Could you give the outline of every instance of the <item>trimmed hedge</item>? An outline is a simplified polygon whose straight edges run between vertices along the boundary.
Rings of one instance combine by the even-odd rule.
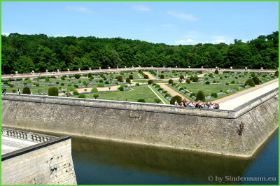
[[[48,90],[48,96],[58,96],[58,88],[56,87],[49,87]]]

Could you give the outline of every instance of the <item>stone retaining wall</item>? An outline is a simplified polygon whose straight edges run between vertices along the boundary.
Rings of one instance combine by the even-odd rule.
[[[275,89],[260,97],[245,104],[241,107],[231,111],[217,110],[189,109],[168,105],[161,105],[142,103],[137,103],[114,101],[80,99],[74,98],[63,98],[43,96],[25,96],[7,95],[3,97],[3,125],[6,126],[72,135],[77,136],[85,136],[107,140],[111,140],[129,143],[133,143],[171,148],[190,150],[242,157],[251,157],[258,148],[278,126],[278,107],[277,90]]]

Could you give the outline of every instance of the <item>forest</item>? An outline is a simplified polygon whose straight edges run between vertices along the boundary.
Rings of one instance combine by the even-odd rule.
[[[36,72],[55,71],[58,69],[63,70],[92,69],[101,67],[104,68],[129,67],[133,66],[176,67],[214,67],[227,68],[231,67],[236,68],[243,68],[245,67],[258,69],[262,67],[266,69],[276,69],[278,66],[278,31],[268,35],[262,35],[252,40],[245,42],[236,38],[232,44],[227,44],[223,43],[215,44],[208,43],[192,45],[168,45],[160,43],[151,43],[143,41],[118,38],[79,37],[67,36],[69,37],[51,37],[42,34],[36,35],[24,35],[16,33],[9,34],[8,36],[2,35],[2,74],[21,73],[30,72],[33,70]]]

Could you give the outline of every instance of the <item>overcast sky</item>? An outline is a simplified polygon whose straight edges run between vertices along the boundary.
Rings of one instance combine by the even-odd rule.
[[[108,37],[118,37],[143,40],[157,43],[176,44],[217,43],[221,42],[230,43],[235,39],[250,40],[260,35],[268,34],[278,30],[278,2],[223,2],[175,2],[171,3],[167,2],[158,2],[128,3],[120,2],[116,3],[108,2],[97,2],[79,3],[57,2],[52,3],[44,2],[30,3],[2,2],[2,34],[14,33],[14,32],[26,34],[45,34],[53,36],[85,36]]]

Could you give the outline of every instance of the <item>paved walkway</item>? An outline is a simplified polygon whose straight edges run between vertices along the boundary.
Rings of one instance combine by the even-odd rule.
[[[178,95],[182,97],[182,98],[188,100],[186,101],[190,100],[185,97],[185,96],[169,87],[168,84],[164,83],[156,83],[161,86],[160,87],[168,92],[172,97]]]
[[[238,93],[232,95],[221,99],[214,102],[216,102],[220,104],[220,109],[227,110],[232,110],[247,102],[256,98],[278,87],[278,79],[271,81],[261,85],[248,89]]]
[[[17,139],[5,136],[2,136],[2,155],[7,153],[15,151],[23,148],[37,144],[37,143],[25,140]]]

